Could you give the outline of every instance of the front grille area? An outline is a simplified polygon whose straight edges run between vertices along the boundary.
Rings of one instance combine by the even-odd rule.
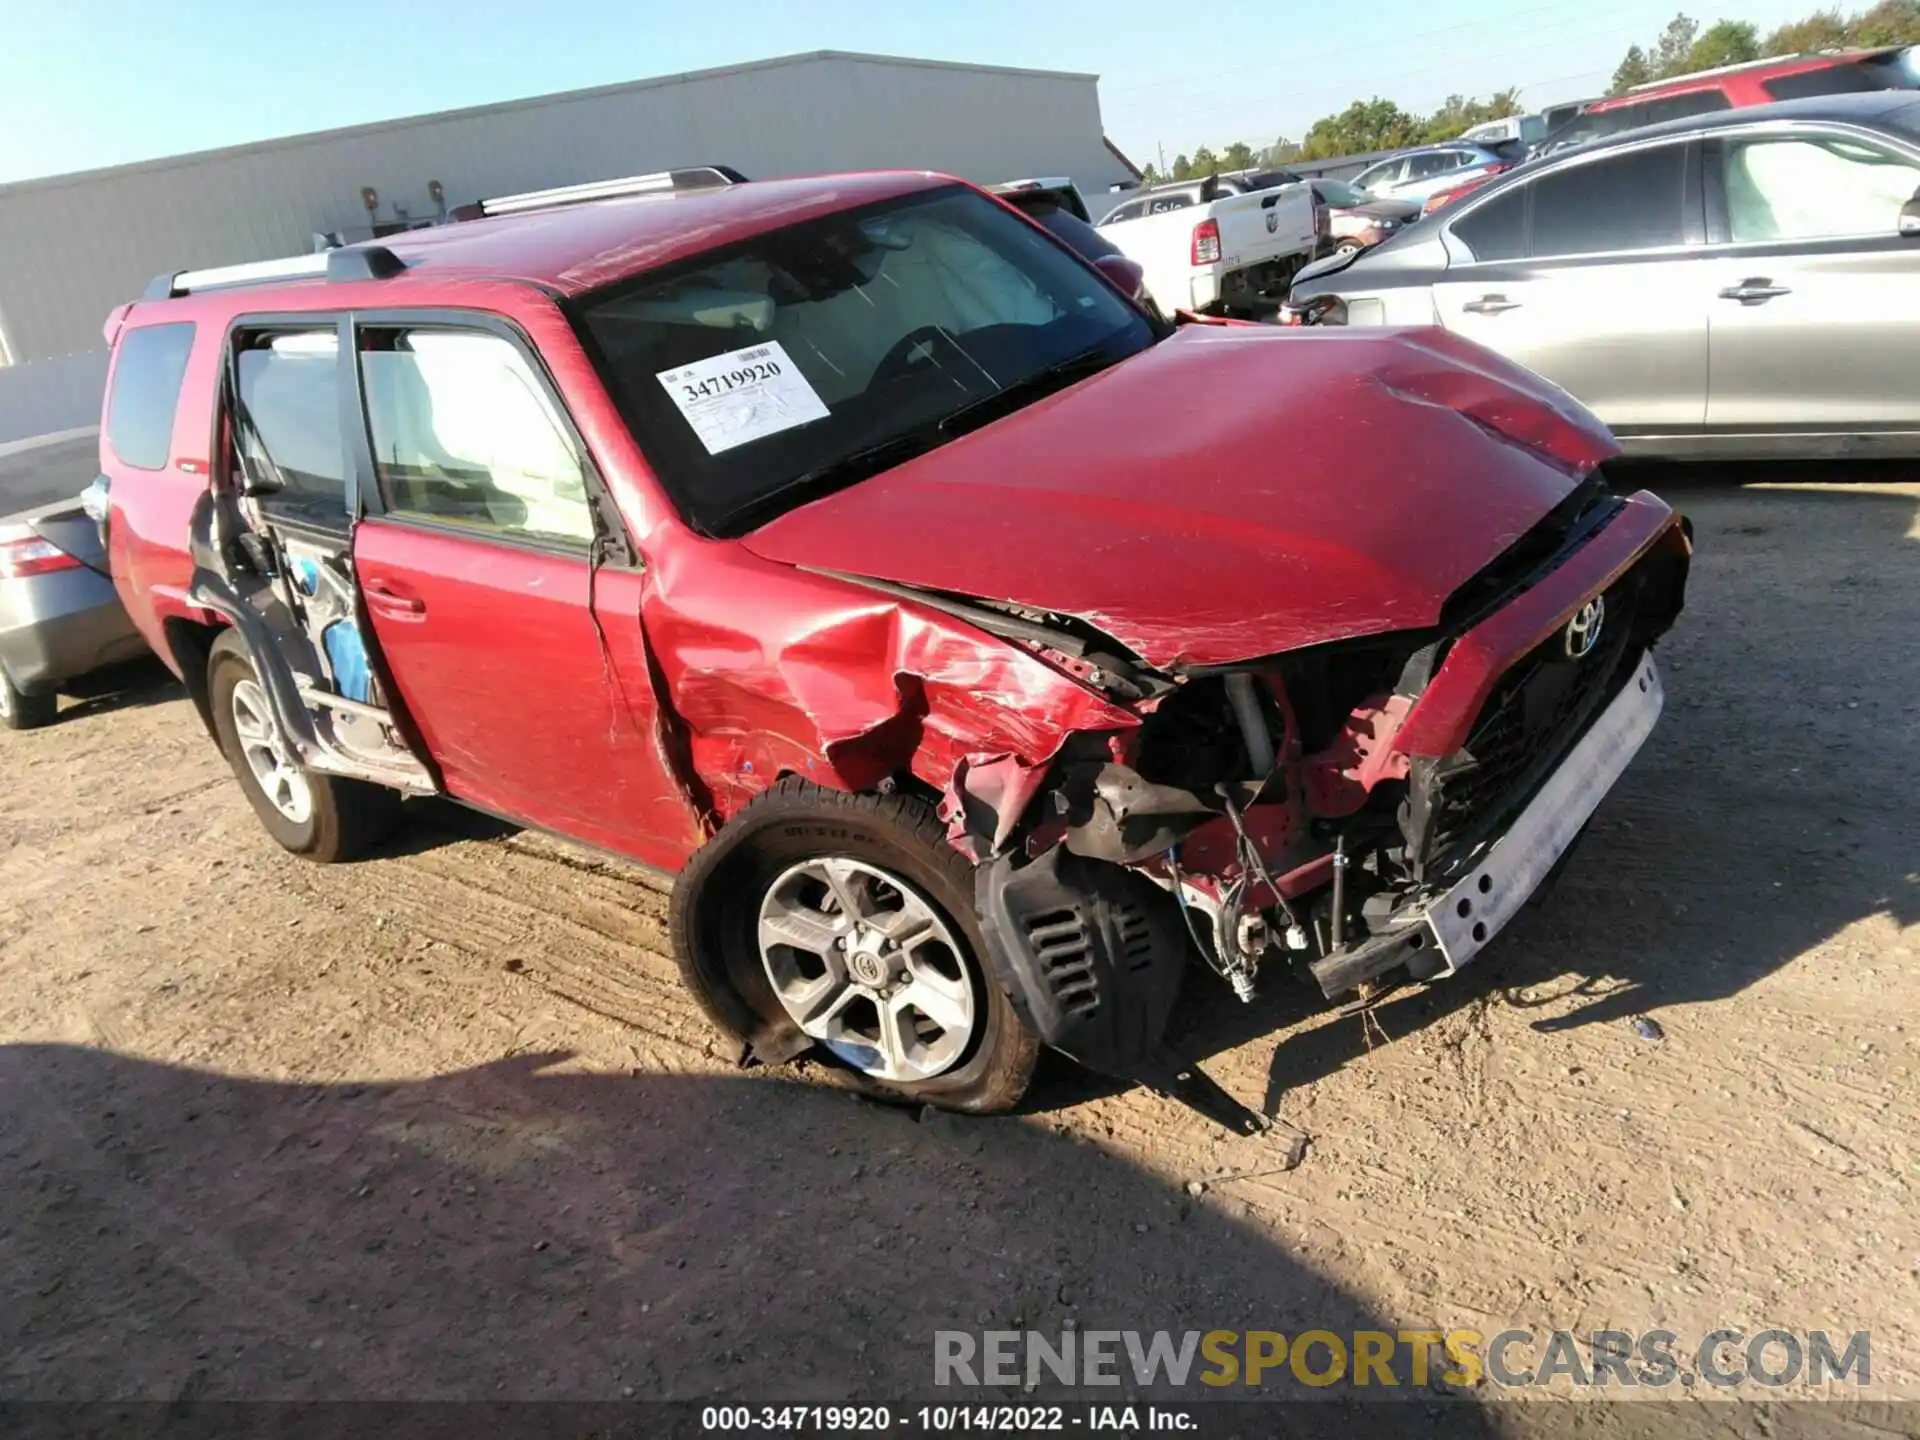
[[[1577,660],[1567,658],[1562,630],[1510,668],[1494,689],[1461,750],[1441,759],[1415,759],[1402,824],[1414,877],[1422,882],[1445,874],[1521,809],[1620,686],[1646,642],[1639,609],[1643,578],[1636,568],[1605,591],[1605,617],[1600,638],[1589,653]]]

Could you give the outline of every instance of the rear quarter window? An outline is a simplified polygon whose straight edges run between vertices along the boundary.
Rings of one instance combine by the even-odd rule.
[[[1520,257],[1526,250],[1525,211],[1526,194],[1524,187],[1516,187],[1496,196],[1453,225],[1451,232],[1468,246],[1477,262],[1503,261]]]
[[[107,406],[107,437],[113,453],[123,465],[146,470],[163,470],[168,462],[174,417],[196,328],[190,321],[140,327],[122,333]]]
[[[1781,76],[1762,82],[1762,87],[1773,100],[1784,100],[1814,96],[1871,91],[1883,88],[1883,83],[1856,64],[1841,64]]]

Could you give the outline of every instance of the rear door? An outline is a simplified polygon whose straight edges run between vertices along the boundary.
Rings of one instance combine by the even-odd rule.
[[[1697,145],[1685,139],[1615,150],[1559,166],[1526,183],[1505,186],[1467,209],[1448,225],[1451,257],[1444,280],[1433,288],[1440,322],[1541,373],[1587,405],[1608,425],[1624,433],[1697,433],[1706,412],[1708,373],[1706,263]]]
[[[694,820],[657,739],[651,673],[640,620],[641,571],[551,380],[517,331],[501,322],[458,314],[356,316],[356,356],[366,424],[360,439],[373,493],[354,542],[355,562],[381,652],[449,793],[478,807],[669,868],[688,850]]]
[[[258,679],[235,691],[235,723],[242,739],[284,737],[308,768],[427,794],[435,785],[394,715],[366,641],[366,625],[351,557],[351,531],[358,500],[346,446],[350,388],[339,316],[243,316],[229,333],[222,383],[222,433],[212,486],[196,505],[190,524],[193,602],[223,615],[237,628],[252,655]]]
[[[1801,126],[1744,133],[1710,141],[1706,150],[1712,235],[1709,430],[1729,432],[1920,430],[1920,237],[1899,234],[1899,212],[1920,190],[1920,152],[1858,132]]]

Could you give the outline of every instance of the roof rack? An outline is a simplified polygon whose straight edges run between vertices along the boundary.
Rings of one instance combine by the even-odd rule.
[[[1629,87],[1625,94],[1636,94],[1669,86],[1677,83],[1777,64],[1790,60],[1816,57],[1804,52],[1788,52],[1745,62],[1741,62],[1668,77]],[[1851,53],[1847,52],[1825,52],[1830,53]]]
[[[406,264],[384,246],[364,245],[330,250],[321,253],[200,270],[161,274],[150,283],[141,298],[148,301],[169,299],[203,291],[251,286],[291,280],[322,278],[331,282],[385,280],[406,270]]]
[[[453,209],[451,219],[464,220],[541,210],[609,198],[662,192],[687,193],[724,188],[747,182],[747,177],[729,166],[705,165],[553,188],[487,199]]]

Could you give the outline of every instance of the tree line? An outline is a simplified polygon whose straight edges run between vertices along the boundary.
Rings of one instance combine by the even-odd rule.
[[[1763,37],[1752,22],[1720,20],[1702,31],[1697,20],[1678,13],[1650,46],[1631,45],[1613,75],[1608,95],[1620,95],[1637,86],[1692,72],[1756,60],[1767,56],[1856,48],[1873,48],[1920,43],[1920,0],[1881,0],[1870,8],[1847,15],[1836,8],[1821,9],[1801,19],[1779,26]]]
[[[1869,8],[1849,14],[1827,7],[1762,35],[1751,22],[1720,20],[1705,28],[1686,14],[1677,14],[1650,46],[1631,45],[1614,73],[1608,95],[1620,95],[1635,86],[1682,74],[1776,55],[1826,50],[1920,44],[1920,0],[1880,0]],[[1509,88],[1482,99],[1454,94],[1429,115],[1417,115],[1382,97],[1354,101],[1342,111],[1318,119],[1299,142],[1284,136],[1261,148],[1238,140],[1216,152],[1207,146],[1176,157],[1163,175],[1154,163],[1145,166],[1143,184],[1191,179],[1217,173],[1446,141],[1483,122],[1522,113],[1518,89]]]
[[[1244,142],[1234,142],[1217,153],[1204,145],[1191,155],[1179,154],[1163,176],[1152,163],[1145,167],[1143,183],[1149,185],[1244,169],[1450,140],[1474,125],[1522,112],[1517,89],[1508,88],[1484,100],[1455,94],[1429,115],[1416,115],[1383,98],[1352,102],[1344,111],[1319,119],[1299,142],[1284,136],[1258,150]]]

